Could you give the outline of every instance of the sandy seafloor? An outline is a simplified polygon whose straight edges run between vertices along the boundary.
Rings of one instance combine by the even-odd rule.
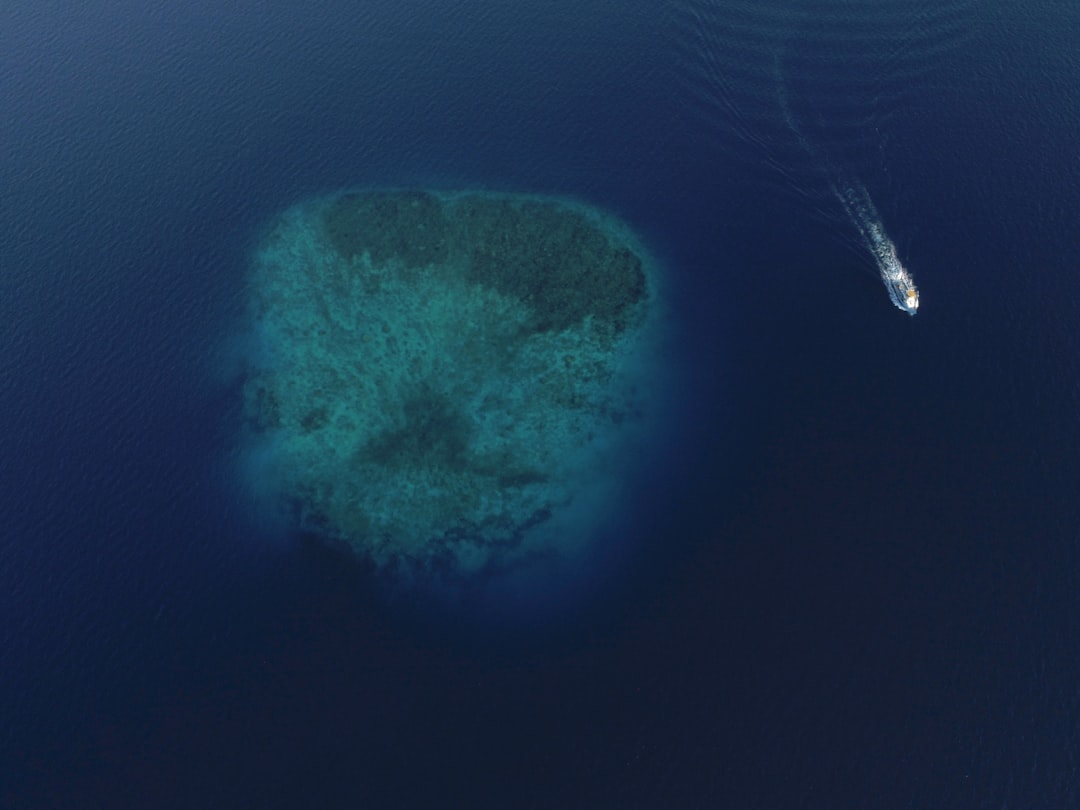
[[[1078,11],[1064,3],[792,2],[356,3],[192,3],[176,8],[112,0],[88,5],[45,3],[0,12],[0,276],[0,805],[14,807],[559,806],[825,808],[1075,807],[1080,672],[1078,380],[1080,276],[1076,275]],[[235,472],[244,274],[261,227],[295,201],[356,184],[486,189],[572,196],[624,218],[668,268],[682,349],[672,359],[691,381],[674,433],[643,494],[620,518],[628,540],[557,593],[512,590],[474,614],[440,616],[252,506],[259,477]],[[838,176],[864,183],[921,290],[917,317],[897,312],[828,193]],[[809,148],[801,146],[781,111],[778,78]]]

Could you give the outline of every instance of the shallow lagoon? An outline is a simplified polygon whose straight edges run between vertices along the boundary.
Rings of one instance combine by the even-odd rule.
[[[656,348],[662,323],[657,266],[624,223],[585,205],[521,195],[377,190],[345,193],[298,204],[276,219],[256,251],[250,283],[252,326],[261,345],[244,387],[249,445],[265,463],[258,474],[272,476],[277,496],[303,529],[349,547],[384,570],[427,578],[501,570],[548,558],[570,559],[582,553],[623,497],[627,474],[639,466],[661,417],[663,393]]]

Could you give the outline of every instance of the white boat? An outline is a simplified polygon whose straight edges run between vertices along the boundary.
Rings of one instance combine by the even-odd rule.
[[[919,296],[918,291],[910,274],[893,255],[889,257],[889,261],[881,262],[881,273],[891,299],[895,306],[911,315],[916,315],[919,305]]]

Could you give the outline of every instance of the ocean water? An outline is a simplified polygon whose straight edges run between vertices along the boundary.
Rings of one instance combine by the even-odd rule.
[[[108,0],[91,5],[39,3],[0,10],[0,437],[0,805],[15,807],[220,806],[583,806],[1001,808],[1076,806],[1080,789],[1080,558],[1080,414],[1077,249],[1080,13],[1072,3],[786,0],[559,1],[525,6],[482,0],[303,4],[287,0],[168,7]],[[599,559],[570,596],[506,595],[482,617],[436,616],[405,594],[388,601],[370,572],[255,509],[258,476],[236,467],[246,260],[267,221],[293,202],[347,185],[498,189],[574,196],[625,218],[667,265],[682,337],[676,363],[690,379],[678,426],[633,517],[634,548]],[[914,319],[894,308],[836,188],[864,186],[922,297]]]

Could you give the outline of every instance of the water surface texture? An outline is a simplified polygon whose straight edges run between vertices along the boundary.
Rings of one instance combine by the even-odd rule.
[[[1080,414],[1077,250],[1080,14],[1075,3],[948,0],[586,0],[515,3],[489,1],[149,3],[8,3],[0,13],[0,539],[0,805],[7,807],[403,807],[1066,808],[1080,805],[1077,685],[1080,681]],[[389,466],[414,449],[454,466],[476,448],[478,414],[500,419],[513,474],[488,491],[472,479],[473,523],[512,513],[521,522],[579,488],[618,481],[619,498],[579,500],[590,551],[569,577],[461,577],[449,601],[390,577],[376,555],[342,547],[326,524],[277,509],[281,480],[273,449],[243,442],[253,381],[276,357],[250,328],[252,264],[285,211],[349,188],[567,201],[619,223],[661,278],[665,329],[604,424],[635,424],[624,394],[665,406],[647,452],[625,456],[585,424],[607,389],[574,390],[584,379],[533,359],[464,379],[429,346],[400,356],[431,370],[427,392],[468,378],[469,396],[565,375],[560,415],[619,461],[594,476],[560,477],[559,424],[529,423],[553,387],[497,411],[456,409],[423,390],[387,415],[390,440],[363,445]],[[544,319],[499,297],[500,276],[484,294],[519,322],[490,324],[503,351],[521,357],[603,309]],[[424,524],[430,536],[461,511],[448,500],[434,518],[402,508],[403,489],[373,471],[355,498],[392,505],[386,525]],[[326,399],[293,415],[310,429],[372,412]],[[443,321],[439,335],[466,353],[478,332]],[[431,323],[441,298],[396,302]],[[397,366],[365,381],[384,386],[407,375]],[[900,268],[917,284],[917,316],[911,310]],[[392,430],[396,417],[420,426],[419,438]]]

